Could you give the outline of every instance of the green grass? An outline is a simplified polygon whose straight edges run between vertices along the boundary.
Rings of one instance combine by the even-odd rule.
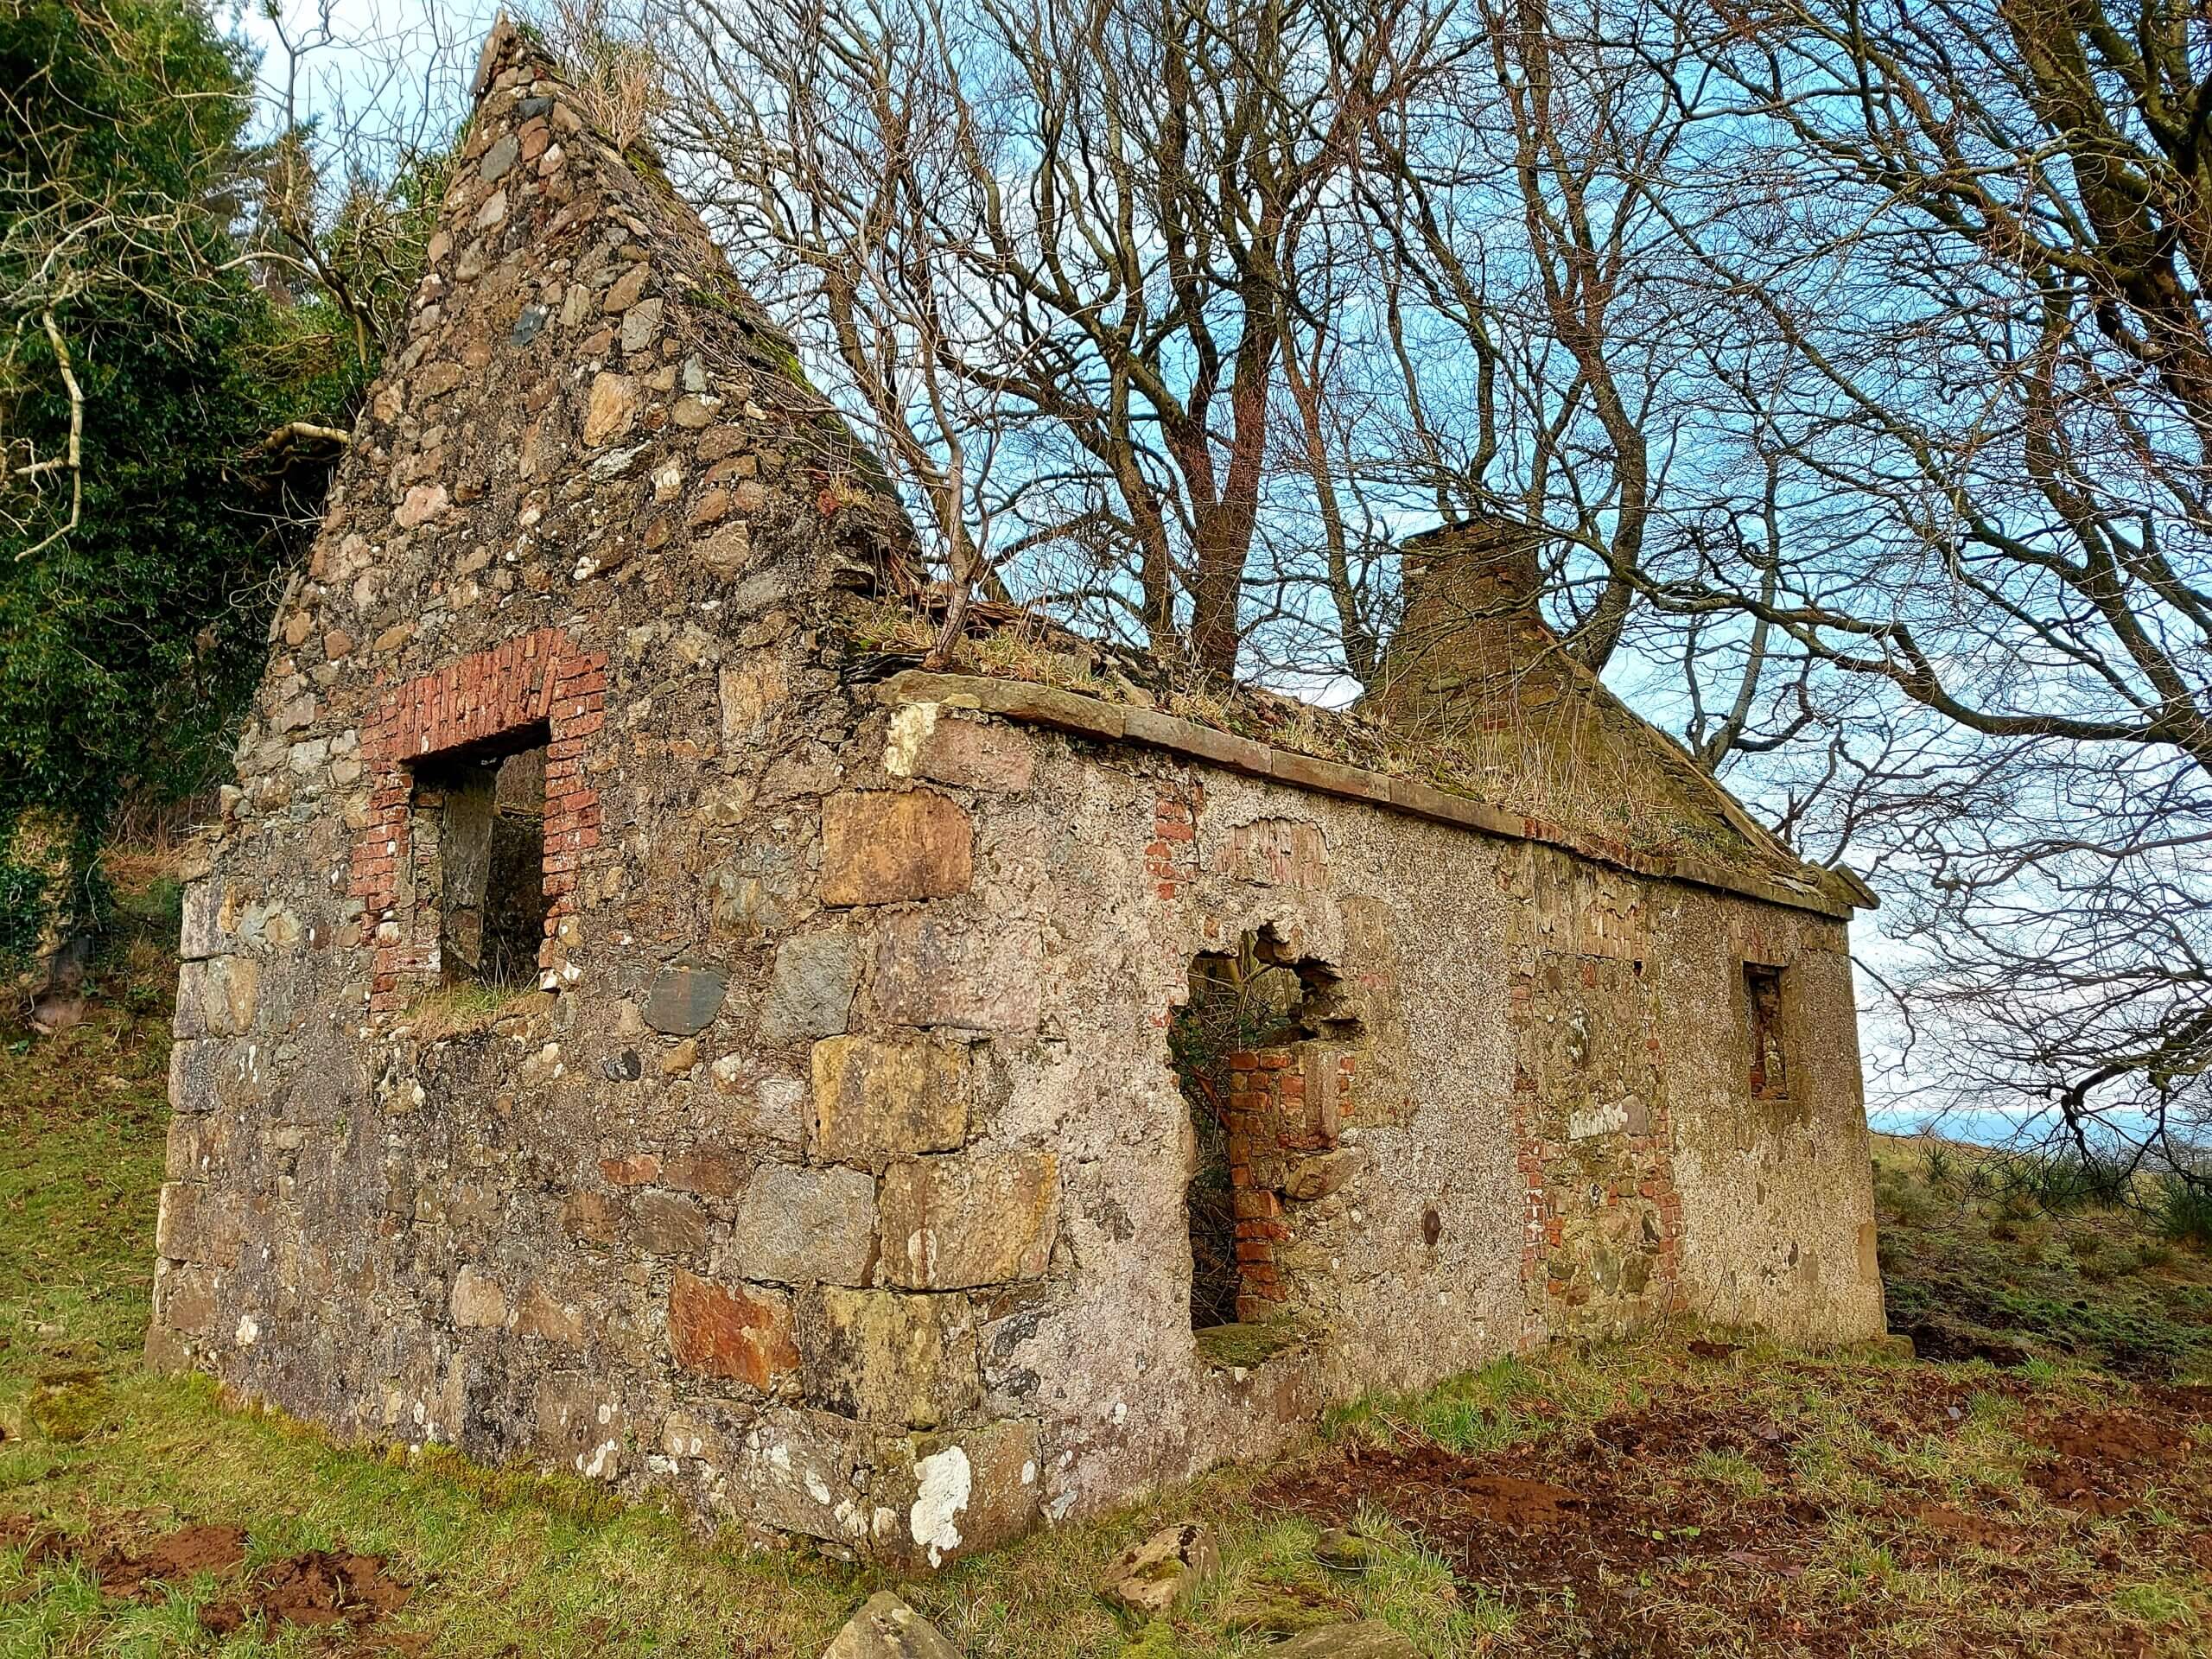
[[[1940,1356],[2075,1360],[2131,1376],[2183,1381],[2212,1376],[2212,1262],[2188,1243],[2187,1222],[2163,1234],[2154,1207],[2158,1186],[2141,1181],[2123,1192],[2113,1170],[2049,1158],[1999,1158],[1937,1141],[1876,1137],[1876,1194],[1884,1223],[1881,1252],[1891,1329],[1910,1332]]]
[[[1437,1523],[1411,1491],[1371,1484],[1347,1519],[1373,1544],[1367,1573],[1332,1574],[1313,1559],[1319,1522],[1266,1502],[1268,1471],[1224,1471],[1117,1516],[1057,1529],[916,1583],[732,1530],[707,1535],[658,1507],[622,1505],[586,1481],[342,1441],[276,1414],[232,1408],[205,1379],[158,1377],[141,1370],[155,1203],[164,1160],[167,960],[148,934],[103,962],[89,1018],[56,1038],[0,1041],[0,1656],[318,1656],[392,1640],[439,1656],[814,1656],[869,1592],[899,1587],[969,1659],[1252,1659],[1290,1631],[1343,1616],[1384,1619],[1427,1659],[1633,1650],[1591,1599],[1459,1570],[1466,1522]],[[1470,1463],[1612,1494],[1657,1518],[1649,1560],[1603,1587],[1680,1652],[1742,1652],[1750,1620],[1776,1609],[1866,1654],[2093,1653],[2118,1628],[2153,1654],[2201,1651],[2212,1609],[2189,1541],[2212,1529],[2212,1428],[2178,1430],[2197,1449],[2123,1516],[2087,1517],[2053,1507],[2035,1483],[2039,1425],[2106,1410],[2134,1386],[2095,1366],[2120,1354],[2135,1376],[2200,1367],[2212,1274],[2194,1249],[2098,1208],[2022,1219],[1959,1167],[1926,1172],[1915,1148],[1883,1148],[1879,1179],[1893,1303],[2019,1346],[2021,1364],[1931,1366],[1857,1352],[1807,1355],[1758,1343],[1699,1358],[1672,1332],[1649,1344],[1506,1359],[1421,1394],[1368,1397],[1329,1415],[1320,1457],[1431,1444]],[[315,1630],[251,1626],[221,1641],[200,1630],[200,1608],[239,1593],[239,1579],[203,1576],[134,1600],[104,1592],[81,1554],[29,1561],[11,1516],[56,1527],[88,1551],[205,1521],[247,1529],[250,1569],[310,1548],[382,1554],[416,1592],[407,1608],[347,1646]],[[1224,1567],[1170,1618],[1140,1630],[1091,1593],[1113,1556],[1155,1526],[1196,1516],[1217,1527]],[[1809,1529],[1788,1574],[1721,1553],[1778,1523]],[[1916,1514],[1930,1503],[1999,1525],[2006,1550],[1952,1543]],[[1705,1426],[1625,1452],[1604,1438],[1635,1421]],[[1991,1229],[2041,1229],[2033,1260]],[[1532,1572],[1560,1551],[1540,1535],[1526,1541]]]

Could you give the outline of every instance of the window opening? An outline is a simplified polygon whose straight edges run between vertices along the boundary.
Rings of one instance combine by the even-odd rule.
[[[412,843],[416,850],[418,898],[435,916],[442,977],[447,984],[476,983],[500,989],[523,989],[535,982],[550,903],[544,883],[545,765],[550,733],[543,724],[518,729],[494,743],[427,759],[414,766]]]
[[[1789,1097],[1788,1062],[1783,1036],[1782,969],[1747,963],[1744,967],[1749,1059],[1749,1090],[1754,1100],[1786,1101]]]

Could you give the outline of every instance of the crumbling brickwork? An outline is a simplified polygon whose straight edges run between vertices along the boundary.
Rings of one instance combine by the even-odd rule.
[[[874,1556],[929,1564],[1297,1438],[1331,1400],[1425,1383],[1556,1334],[1630,1331],[1676,1309],[1829,1340],[1881,1328],[1844,925],[1849,907],[1816,873],[1633,856],[1429,785],[1044,686],[877,671],[850,632],[857,607],[912,592],[910,539],[897,501],[646,156],[618,153],[522,37],[495,33],[408,336],[360,419],[310,562],[283,601],[219,831],[187,893],[150,1355],[343,1431],[530,1460]],[[1252,1363],[1208,1357],[1191,1328],[1192,1128],[1167,1048],[1194,959],[1260,937],[1309,985],[1304,1028],[1235,1067],[1245,1319],[1295,1323],[1295,1338]],[[542,819],[543,936],[531,985],[456,982],[452,868],[451,769],[522,753],[520,821]],[[1774,971],[1760,1018],[1786,1093],[1751,1084],[1745,963]]]
[[[1249,1321],[1300,1309],[1311,1300],[1325,1300],[1325,1291],[1299,1281],[1327,1275],[1300,1271],[1298,1222],[1306,1204],[1330,1196],[1342,1185],[1351,1166],[1340,1154],[1342,1128],[1354,1117],[1351,1083],[1357,1065],[1357,1054],[1342,1043],[1310,1040],[1230,1055],[1229,1158],[1236,1219],[1236,1249],[1240,1268],[1239,1319]]]

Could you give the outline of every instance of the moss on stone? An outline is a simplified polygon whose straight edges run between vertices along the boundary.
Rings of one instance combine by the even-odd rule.
[[[1285,1353],[1305,1347],[1313,1334],[1294,1320],[1284,1319],[1233,1323],[1204,1328],[1192,1333],[1200,1358],[1216,1369],[1255,1369]]]

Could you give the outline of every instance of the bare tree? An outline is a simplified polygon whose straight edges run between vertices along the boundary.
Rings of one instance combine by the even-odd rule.
[[[680,183],[702,198],[741,266],[912,494],[950,595],[941,652],[970,589],[1036,603],[1207,667],[1374,677],[1395,613],[1393,544],[1429,521],[1507,518],[1543,545],[1548,608],[1565,647],[1677,730],[1694,760],[1767,798],[1809,855],[1876,861],[1897,898],[1891,930],[1919,964],[1901,985],[1927,1033],[1952,1029],[1934,1078],[1955,1095],[2044,1104],[2071,1124],[2201,1122],[2212,1033],[2201,842],[2212,829],[2212,566],[2206,539],[2212,347],[2202,297],[2212,26],[2175,1],[1789,1],[1751,11],[1723,0],[1408,0],[1376,9],[1274,0],[638,0],[634,38],[659,45],[667,100],[651,128]]]
[[[245,184],[252,232],[245,254],[267,283],[322,298],[346,321],[357,363],[372,367],[403,327],[446,180],[446,159],[464,113],[475,36],[490,14],[438,9],[386,17],[380,6],[340,5],[338,0],[308,0],[303,4],[267,6],[260,20],[265,40],[257,73],[257,124],[264,139]]]
[[[2204,1069],[2212,1058],[2212,890],[2200,851],[2212,829],[2212,552],[2206,512],[2212,350],[2202,283],[2209,241],[2204,136],[2212,34],[2201,12],[2164,0],[1884,6],[1803,0],[1753,13],[1701,3],[1674,14],[1709,75],[1691,104],[1700,130],[1662,203],[1702,313],[1711,454],[1763,455],[1782,531],[1763,559],[1694,563],[1677,548],[1647,550],[1629,577],[1660,618],[1745,618],[1823,676],[1872,690],[1882,738],[1855,747],[1890,766],[1847,777],[1837,806],[1904,880],[1901,937],[1920,954],[1910,995],[1948,1035],[1935,1077],[1955,1097],[2045,1109],[2069,1135],[2101,1128],[2161,1146],[2212,1119]]]
[[[891,465],[919,490],[938,558],[957,591],[1025,561],[1028,594],[1224,675],[1236,671],[1246,628],[1247,569],[1274,492],[1313,473],[1310,448],[1294,467],[1279,450],[1288,353],[1325,351],[1331,319],[1302,288],[1315,273],[1311,251],[1349,202],[1348,179],[1377,113],[1416,97],[1431,65],[1439,20],[1412,0],[1370,8],[1265,0],[1089,0],[1072,6],[1032,0],[737,0],[677,6],[648,0],[647,28],[671,45],[664,140],[684,180],[707,200],[756,283],[797,317],[824,320],[802,343],[831,365]]]

